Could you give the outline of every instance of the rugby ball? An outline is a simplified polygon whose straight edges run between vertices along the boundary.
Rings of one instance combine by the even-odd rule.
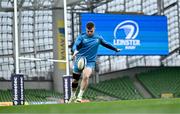
[[[87,61],[85,57],[80,57],[77,62],[77,65],[79,70],[83,70],[85,68]]]

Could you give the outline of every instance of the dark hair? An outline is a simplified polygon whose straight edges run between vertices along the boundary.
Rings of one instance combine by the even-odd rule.
[[[89,22],[86,24],[86,28],[89,30],[93,28],[95,27],[93,26],[95,26],[93,22]]]

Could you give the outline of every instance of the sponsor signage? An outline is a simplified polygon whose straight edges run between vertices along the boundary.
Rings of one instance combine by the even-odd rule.
[[[24,105],[24,78],[22,74],[13,74],[11,78],[12,84],[13,98],[13,105]]]
[[[72,86],[71,82],[72,84],[72,76],[65,76],[67,75],[63,76],[63,83],[64,97],[64,103],[67,103],[71,96]]]

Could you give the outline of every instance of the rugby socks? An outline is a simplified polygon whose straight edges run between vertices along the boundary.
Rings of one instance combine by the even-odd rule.
[[[74,90],[72,90],[72,96],[75,97],[76,95],[76,89]]]
[[[82,98],[84,92],[85,91],[80,89],[79,93],[77,98],[79,99],[83,99]]]

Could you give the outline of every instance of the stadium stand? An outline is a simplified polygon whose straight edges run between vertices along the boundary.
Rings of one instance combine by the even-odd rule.
[[[114,79],[109,80],[101,82],[98,84],[90,85],[90,87],[89,88],[105,94],[115,98],[124,100],[131,99],[141,99],[143,98],[138,91],[137,91],[132,82],[129,78],[129,77],[126,76],[126,77]]]
[[[180,68],[178,67],[173,67],[171,68],[161,68],[156,70],[150,71],[143,73],[139,74],[137,77],[139,80],[152,95],[157,98],[161,97],[161,94],[164,93],[173,93],[174,97],[180,97],[180,75],[179,77],[180,72]]]
[[[119,99],[126,100],[137,99],[141,99],[143,98],[141,94],[139,92],[134,86],[132,81],[128,76],[124,76],[124,77],[103,81],[97,84],[91,84],[85,92],[84,96],[84,99],[88,99],[92,101],[110,101]],[[180,78],[179,76],[180,72],[180,68],[178,67],[168,67],[164,68],[159,68],[155,70],[151,70],[137,75],[137,78],[146,89],[156,98],[160,98],[162,93],[173,93],[174,97],[180,97]],[[56,100],[61,99],[63,98],[63,94],[57,93],[56,92],[43,89],[26,89],[25,92],[25,100],[28,102],[43,102]],[[0,102],[9,101],[13,100],[12,99],[12,95],[11,90],[0,90]]]
[[[43,89],[26,89],[25,92],[25,101],[30,102],[40,102],[53,101],[58,99],[62,99],[63,98],[63,94],[57,93],[56,92]],[[8,102],[12,101],[12,90],[0,90],[0,102],[6,102],[10,101]]]
[[[10,90],[0,90],[0,102],[8,102],[12,101],[12,94]]]
[[[108,101],[117,100],[118,98],[108,95],[100,91],[94,89],[90,87],[85,91],[83,98],[86,99],[87,99],[91,101]]]
[[[120,99],[124,100],[127,99],[139,99],[143,98],[135,88],[131,80],[126,75],[126,77],[114,79],[109,80],[101,82],[97,84],[91,84],[85,92],[84,96],[84,99],[88,99],[92,101],[110,101]],[[28,102],[43,102],[56,100],[61,99],[63,98],[63,94],[57,93],[56,92],[43,89],[26,89],[25,92],[25,100]],[[0,90],[0,94],[1,94],[0,98],[0,102],[9,101],[13,100],[12,99],[12,91],[10,90]]]

